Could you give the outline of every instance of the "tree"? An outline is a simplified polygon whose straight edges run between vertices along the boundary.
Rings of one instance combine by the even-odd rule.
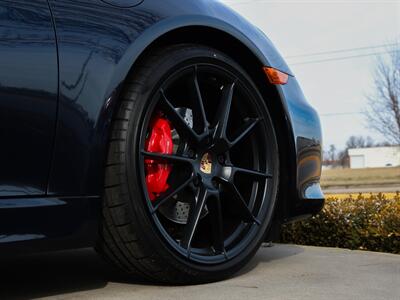
[[[335,145],[331,144],[328,150],[324,150],[323,153],[323,164],[326,165],[334,166],[336,163],[337,156],[336,152],[336,148]]]
[[[365,138],[362,136],[350,136],[347,141],[346,144],[346,152],[348,149],[355,148],[367,148],[375,146],[374,140],[369,136],[365,137]]]
[[[334,162],[336,159],[336,149],[335,145],[331,144],[329,147],[328,153],[328,157],[331,162]]]
[[[338,154],[338,164],[342,167],[344,168],[349,167],[349,159],[348,150],[347,149],[340,151]]]
[[[368,127],[384,136],[387,142],[395,144],[400,144],[400,59],[400,42],[398,42],[392,47],[388,48],[388,52],[387,57],[377,57],[377,65],[374,74],[374,86],[375,92],[368,96],[367,99],[369,106],[365,113],[368,125]]]

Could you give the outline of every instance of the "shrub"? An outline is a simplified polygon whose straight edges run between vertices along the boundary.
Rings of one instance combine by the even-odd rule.
[[[334,197],[327,197],[324,209],[317,215],[309,219],[295,223],[284,225],[281,235],[281,242],[320,246],[347,248],[396,253],[400,255],[400,195],[398,191],[393,198],[387,199],[385,195],[381,193],[374,195],[363,196],[361,193],[356,197],[349,196],[349,198],[340,200]]]

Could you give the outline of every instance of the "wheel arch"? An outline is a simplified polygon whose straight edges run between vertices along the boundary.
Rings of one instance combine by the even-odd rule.
[[[241,65],[251,77],[262,93],[266,104],[270,112],[277,134],[279,151],[280,167],[280,175],[278,195],[278,206],[276,207],[275,218],[279,223],[285,220],[289,215],[291,207],[291,196],[296,189],[295,185],[296,179],[295,147],[293,133],[286,105],[278,87],[269,83],[263,71],[262,67],[269,65],[267,58],[260,60],[260,53],[256,53],[248,44],[224,30],[219,29],[202,25],[196,26],[185,26],[173,29],[157,37],[143,49],[139,56],[135,59],[128,73],[134,72],[136,66],[154,50],[162,47],[185,43],[198,44],[211,47],[225,53],[231,57]],[[275,100],[279,101],[267,101],[267,99]]]

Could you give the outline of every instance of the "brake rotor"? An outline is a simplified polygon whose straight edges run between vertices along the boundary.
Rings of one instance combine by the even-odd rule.
[[[188,192],[183,191],[178,195],[174,196],[175,201],[172,201],[166,204],[159,208],[160,212],[168,219],[173,222],[180,224],[186,224],[189,214],[190,206],[187,201],[179,201],[191,196]],[[181,115],[190,128],[193,128],[193,119],[192,110],[188,108],[176,108],[177,112]],[[181,153],[185,152],[187,145],[182,143],[176,130],[174,128],[171,132],[175,150]]]

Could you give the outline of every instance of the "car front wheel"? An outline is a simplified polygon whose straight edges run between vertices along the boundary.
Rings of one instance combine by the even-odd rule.
[[[223,53],[208,47],[197,45],[177,45],[155,51],[135,66],[126,81],[119,106],[113,120],[105,177],[103,220],[98,248],[103,255],[125,271],[158,282],[181,284],[209,282],[225,278],[237,271],[253,257],[263,240],[266,230],[271,223],[278,185],[278,152],[276,135],[265,101],[250,77],[239,64]]]

